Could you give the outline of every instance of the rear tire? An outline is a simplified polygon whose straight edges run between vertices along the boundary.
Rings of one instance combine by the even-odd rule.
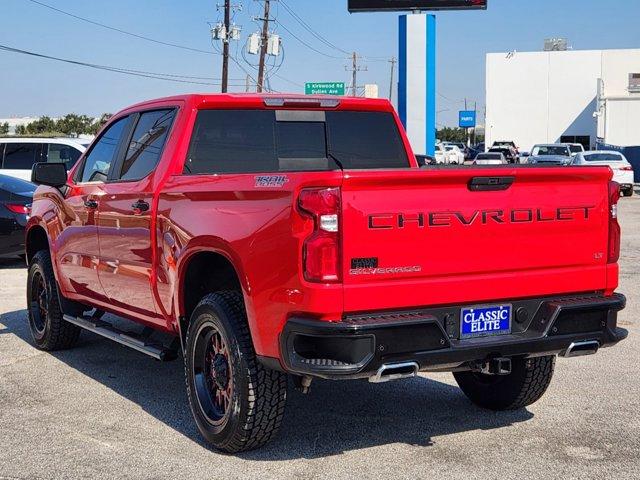
[[[454,376],[458,384],[467,397],[475,404],[480,407],[496,411],[521,409],[534,403],[540,399],[546,391],[552,379],[555,363],[555,356],[546,356],[526,359],[522,358],[512,358],[512,373],[505,376],[491,376],[474,372],[455,372]]]
[[[27,289],[27,300],[29,327],[35,344],[40,350],[51,351],[71,348],[75,345],[80,335],[81,329],[63,319],[63,312],[59,302],[57,283],[54,274],[49,252],[43,250],[36,253],[32,259],[28,272]]]
[[[228,453],[235,453],[261,447],[275,436],[279,428],[284,414],[287,390],[287,377],[284,373],[268,369],[258,362],[252,343],[241,292],[229,291],[210,294],[204,297],[193,312],[186,337],[184,361],[188,397],[190,406],[199,431],[208,443],[218,449]]]

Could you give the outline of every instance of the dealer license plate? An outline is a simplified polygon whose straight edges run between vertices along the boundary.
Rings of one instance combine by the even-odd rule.
[[[512,305],[507,304],[505,305],[496,305],[474,306],[461,309],[461,338],[469,338],[511,334],[512,310]]]

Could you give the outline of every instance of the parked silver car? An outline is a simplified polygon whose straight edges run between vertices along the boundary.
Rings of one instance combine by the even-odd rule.
[[[540,144],[534,146],[531,152],[531,156],[527,159],[529,164],[549,165],[570,165],[572,161],[572,153],[568,144]]]

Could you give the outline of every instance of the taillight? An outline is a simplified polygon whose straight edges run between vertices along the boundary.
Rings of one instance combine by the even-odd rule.
[[[8,203],[10,204],[5,204],[6,208],[12,212],[16,214],[23,214],[28,215],[30,212],[30,207],[29,205],[17,204],[12,204]]]
[[[609,226],[608,249],[608,263],[617,263],[620,256],[620,244],[621,230],[618,221],[618,204],[620,197],[620,185],[616,182],[611,181],[609,184]]]
[[[625,171],[633,171],[633,167],[631,166],[625,166],[623,167],[622,167],[618,170]]]
[[[308,282],[331,283],[339,282],[341,278],[340,269],[340,239],[339,228],[340,188],[315,188],[302,190],[298,200],[299,207],[303,214],[312,218],[314,222],[314,229],[312,234],[305,240],[303,250],[304,277]]]

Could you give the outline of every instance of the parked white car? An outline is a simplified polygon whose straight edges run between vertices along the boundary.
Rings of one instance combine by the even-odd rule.
[[[504,165],[508,164],[506,157],[502,153],[492,152],[486,153],[479,153],[473,162],[473,164],[478,165]]]
[[[602,165],[608,165],[614,172],[613,180],[620,184],[622,193],[626,196],[632,196],[634,191],[634,174],[633,167],[622,153],[615,151],[587,151],[582,153],[578,153],[574,158],[572,164],[585,166]]]
[[[449,163],[448,160],[448,155],[444,148],[441,144],[436,144],[435,149],[435,153],[436,163],[438,164],[442,164]]]
[[[85,151],[91,141],[87,140],[64,138],[42,138],[6,137],[0,139],[0,174],[2,174],[29,181],[31,180],[31,172],[33,164],[39,162],[65,163],[69,170]]]
[[[461,151],[459,147],[455,145],[446,145],[445,143],[444,148],[446,153],[448,153],[449,158],[447,163],[455,163],[460,165],[464,164],[464,160],[465,160],[463,151]]]

